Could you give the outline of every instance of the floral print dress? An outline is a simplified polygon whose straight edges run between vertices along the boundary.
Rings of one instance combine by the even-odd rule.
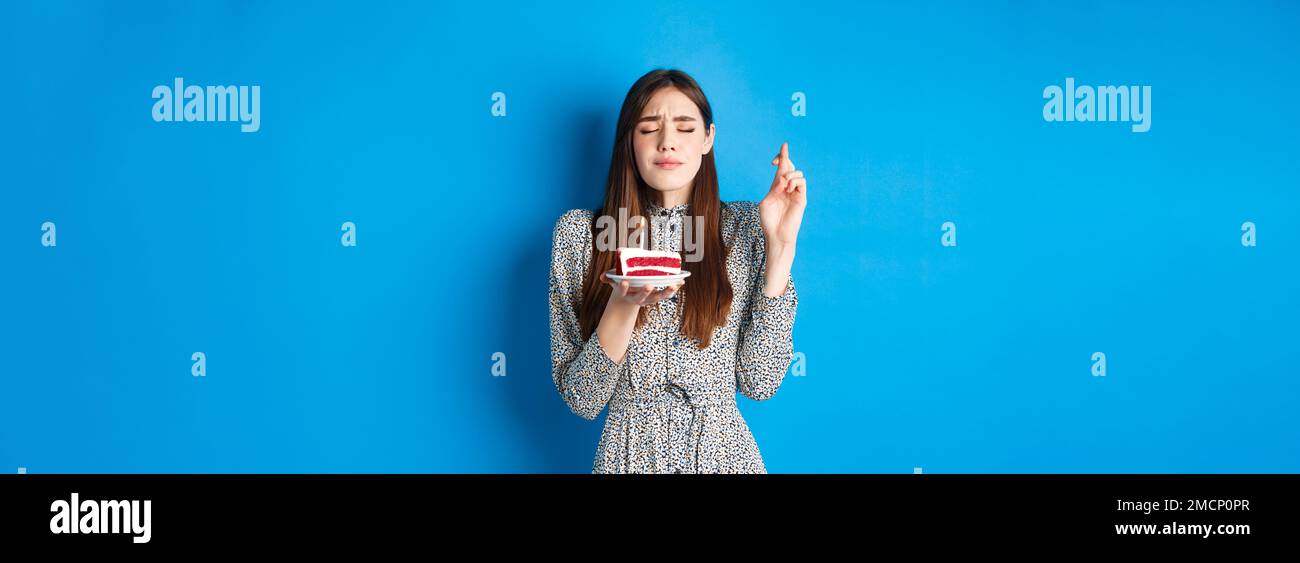
[[[724,325],[715,329],[709,346],[702,350],[680,333],[682,300],[689,299],[690,278],[675,296],[649,307],[647,323],[633,331],[625,357],[617,364],[606,354],[595,331],[582,340],[577,308],[592,255],[592,210],[572,209],[555,222],[549,283],[552,372],[557,391],[573,413],[592,421],[608,406],[608,413],[593,461],[592,473],[768,473],[756,442],[737,406],[737,391],[756,401],[771,398],[782,382],[792,358],[792,332],[798,297],[791,276],[781,296],[764,296],[766,247],[755,202],[740,201],[723,203],[722,234],[734,299]],[[687,203],[666,209],[652,203],[648,209],[654,220],[652,249],[680,251]]]

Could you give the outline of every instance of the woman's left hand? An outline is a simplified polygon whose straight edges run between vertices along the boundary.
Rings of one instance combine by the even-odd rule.
[[[788,143],[783,143],[778,154],[771,163],[778,168],[770,190],[758,205],[761,225],[765,239],[766,253],[766,265],[763,273],[765,281],[763,294],[769,297],[779,296],[786,291],[795,252],[795,244],[806,204],[806,181],[802,171],[796,169],[788,155]]]
[[[788,154],[788,143],[783,143],[777,156],[773,159],[772,164],[778,167],[769,192],[758,205],[761,224],[769,249],[791,247],[795,244],[806,204],[807,183],[802,171],[796,169]]]

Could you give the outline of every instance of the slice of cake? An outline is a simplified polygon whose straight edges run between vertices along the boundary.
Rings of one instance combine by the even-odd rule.
[[[622,247],[618,249],[619,275],[630,276],[656,276],[675,275],[681,273],[681,258],[678,252],[648,250],[637,247]]]

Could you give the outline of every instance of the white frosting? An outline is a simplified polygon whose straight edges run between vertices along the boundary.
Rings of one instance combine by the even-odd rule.
[[[620,262],[620,270],[624,275],[628,275],[637,271],[644,270],[656,270],[666,272],[669,274],[678,274],[681,270],[680,265],[681,255],[677,252],[669,251],[649,250],[637,247],[622,247],[618,249],[618,255]],[[627,263],[629,260],[637,257],[650,257],[654,258],[661,257],[673,258],[679,261],[679,267],[655,266],[643,266],[629,267]]]

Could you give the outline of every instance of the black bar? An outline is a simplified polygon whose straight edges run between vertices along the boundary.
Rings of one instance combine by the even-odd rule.
[[[678,534],[697,526],[703,534],[722,534],[734,540],[775,541],[769,533],[851,547],[866,538],[876,543],[977,539],[987,544],[1019,545],[1039,541],[1190,548],[1288,543],[1300,533],[1296,511],[1300,476],[1272,474],[1209,475],[1093,474],[748,475],[740,476],[668,475],[578,475],[320,474],[0,475],[1,533],[6,545],[31,544],[42,547],[112,546],[148,550],[161,546],[268,545],[329,547],[342,544],[427,546],[431,542],[468,542],[481,537],[497,543],[517,532],[572,538],[574,530],[611,531],[599,540],[637,542],[648,521],[654,531],[670,525]],[[80,501],[150,500],[149,542],[136,544],[132,533],[51,533],[52,505],[76,492]],[[1116,524],[1174,524],[1247,525],[1232,535],[1119,535]],[[1120,501],[1161,503],[1158,511],[1120,510]],[[1168,511],[1170,499],[1182,503],[1182,510]],[[1193,511],[1199,501],[1213,502]]]

